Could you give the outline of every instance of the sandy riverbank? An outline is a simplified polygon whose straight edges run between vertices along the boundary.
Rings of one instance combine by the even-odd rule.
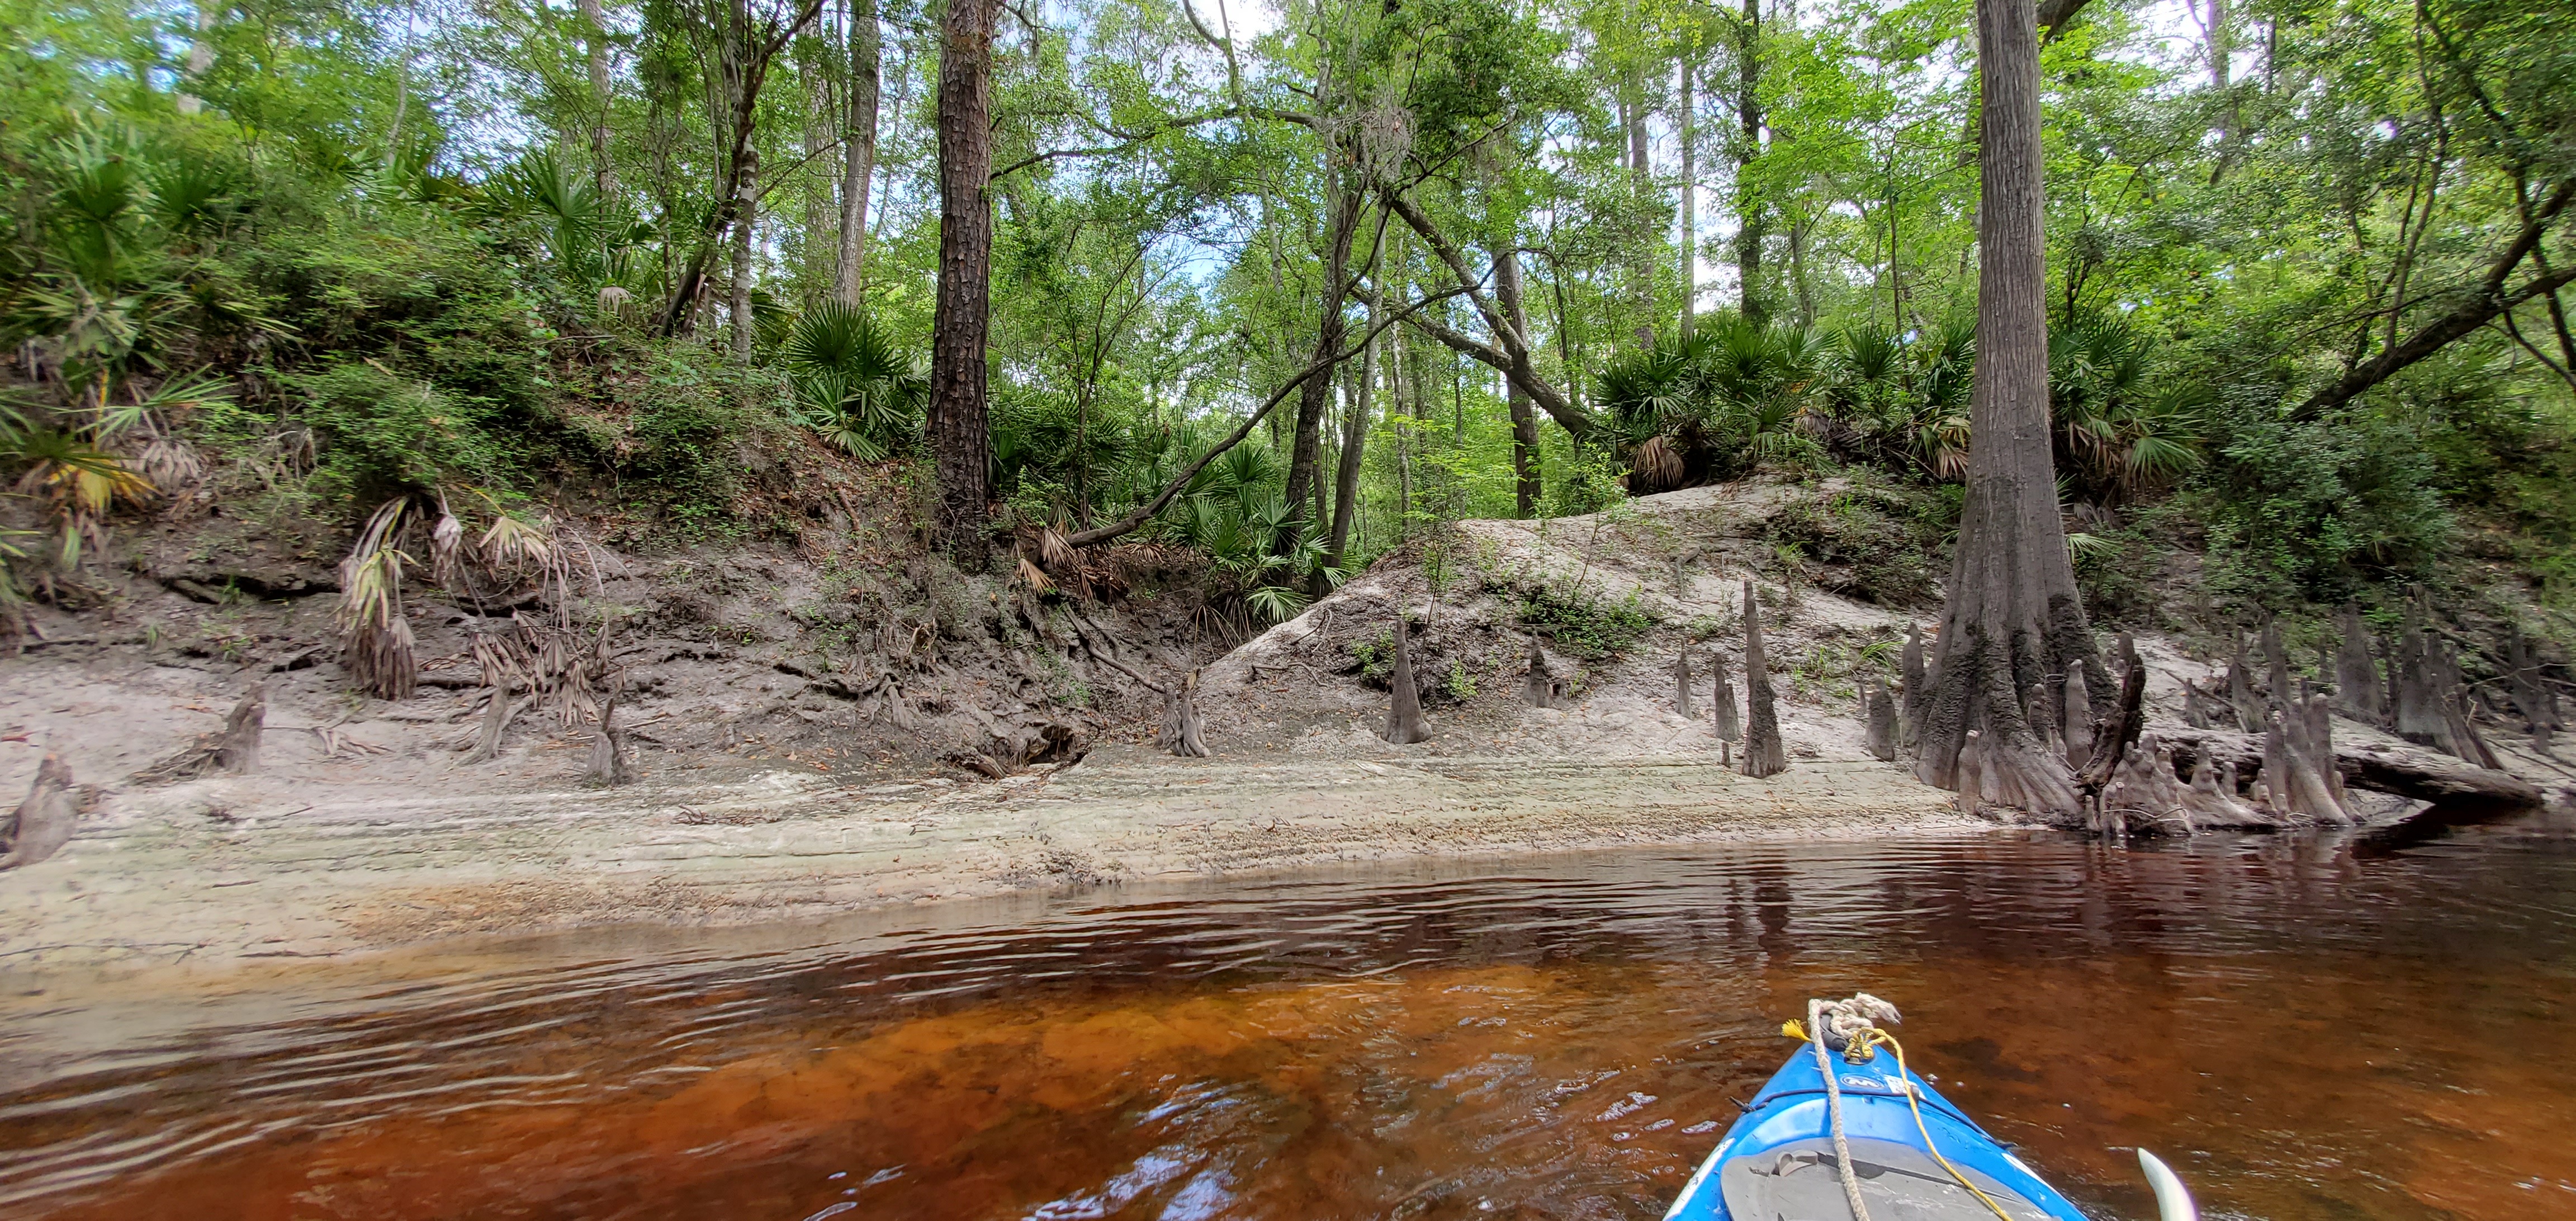
[[[933,778],[852,787],[787,767],[599,792],[563,786],[453,798],[421,793],[318,792],[301,801],[254,781],[202,780],[90,823],[51,860],[0,876],[0,966],[12,972],[344,955],[467,934],[508,934],[627,922],[715,925],[787,920],[1020,889],[1248,872],[1419,855],[1468,855],[1763,837],[1843,837],[1957,831],[1971,827],[1941,794],[1874,760],[1816,761],[1760,782],[1706,762],[1670,759],[1437,756],[1302,759],[1293,754],[1186,761],[1110,746],[1074,766],[982,783]],[[229,803],[226,790],[258,784],[266,801]]]

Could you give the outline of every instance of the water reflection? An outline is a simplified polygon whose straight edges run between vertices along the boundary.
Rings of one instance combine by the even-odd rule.
[[[2556,835],[2489,830],[2363,857],[2327,841],[2272,837],[2130,851],[2049,838],[1635,851],[1012,901],[820,928],[709,934],[629,932],[522,943],[366,993],[241,994],[216,1007],[67,1005],[11,1018],[0,1091],[0,1212],[61,1217],[816,1217],[837,1209],[869,1217],[1653,1217],[1786,1048],[1775,1027],[1808,996],[1866,988],[1901,1002],[1918,1064],[2082,1201],[2111,1215],[2148,1215],[2128,1147],[2144,1142],[2176,1162],[2217,1215],[2390,1218],[2553,1216],[2576,1212],[2576,1069],[2546,1053],[2576,992],[2576,851]]]

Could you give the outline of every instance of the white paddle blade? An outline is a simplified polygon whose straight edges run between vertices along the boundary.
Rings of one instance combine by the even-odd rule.
[[[2199,1215],[2191,1197],[2183,1182],[2171,1168],[2147,1150],[2140,1148],[2138,1154],[2142,1169],[2151,1186],[2162,1221],[2198,1221]]]

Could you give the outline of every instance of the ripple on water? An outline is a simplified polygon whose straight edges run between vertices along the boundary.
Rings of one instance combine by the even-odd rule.
[[[390,986],[116,1008],[30,1003],[12,1022],[0,1071],[0,1209],[14,1216],[363,1217],[1009,1217],[1655,1216],[1784,1050],[1776,1025],[1810,996],[1866,988],[1904,1004],[1913,1061],[2080,1199],[2112,1213],[2146,1215],[2130,1146],[2166,1153],[2216,1210],[2269,1217],[2496,1218],[2576,1214],[2576,1069],[2550,1054],[2576,990],[2576,850],[2555,835],[2488,830],[2372,857],[2320,838],[2220,839],[2135,851],[2046,837],[1655,849],[1479,863],[1422,863],[1224,884],[1143,887],[880,916],[798,931],[581,935],[544,939]]]

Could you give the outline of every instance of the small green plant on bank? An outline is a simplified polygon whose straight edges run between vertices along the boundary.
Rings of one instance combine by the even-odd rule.
[[[1474,677],[1462,660],[1453,659],[1444,686],[1447,692],[1453,699],[1463,702],[1473,698],[1479,690]]]
[[[1517,617],[1520,623],[1548,636],[1562,647],[1588,660],[1616,656],[1630,647],[1653,626],[1653,617],[1639,605],[1638,591],[1632,590],[1624,599],[1614,602],[1579,591],[1568,593],[1544,586],[1521,595]]]

